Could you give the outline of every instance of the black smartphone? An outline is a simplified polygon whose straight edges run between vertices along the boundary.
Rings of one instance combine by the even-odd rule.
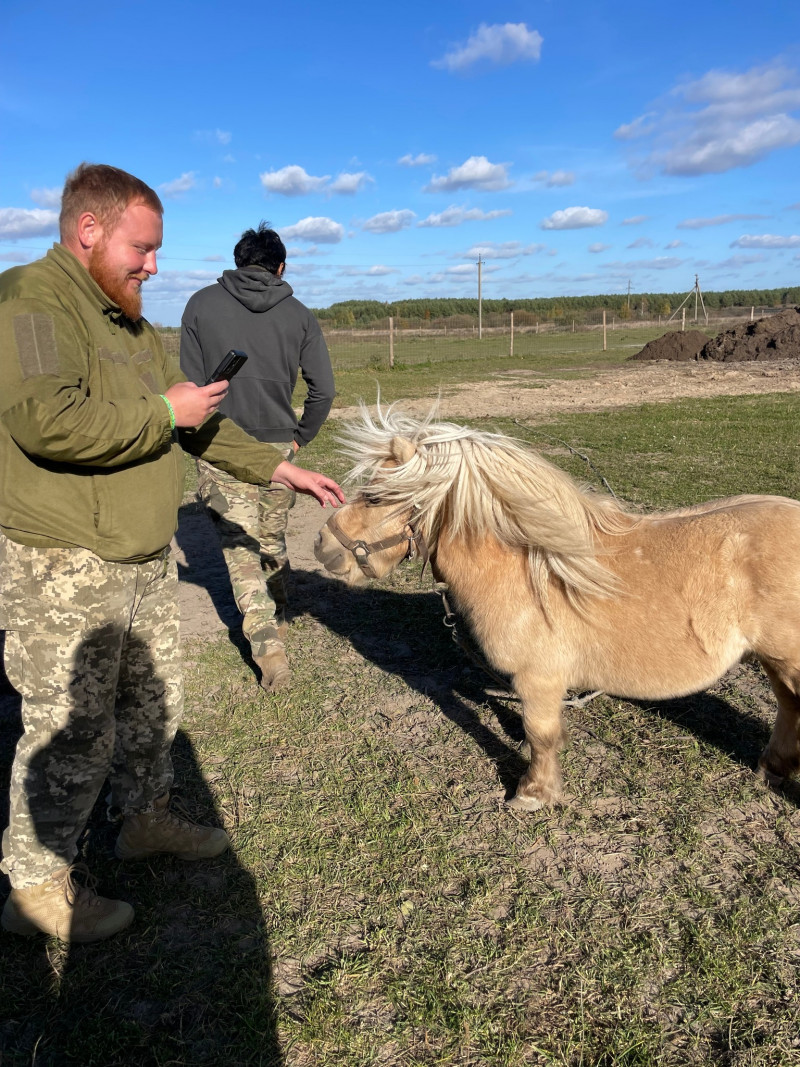
[[[244,352],[231,349],[204,384],[209,385],[224,380],[230,381],[241,368],[249,357]]]

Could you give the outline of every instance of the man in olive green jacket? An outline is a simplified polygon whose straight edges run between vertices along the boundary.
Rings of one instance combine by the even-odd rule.
[[[48,933],[70,942],[108,938],[131,923],[131,905],[99,896],[76,875],[77,842],[107,777],[111,806],[124,817],[115,852],[125,860],[170,852],[190,861],[217,855],[230,844],[225,831],[195,825],[167,808],[172,776],[170,749],[182,711],[176,571],[168,552],[183,488],[183,449],[252,484],[280,483],[335,506],[345,498],[333,480],[284,461],[277,449],[256,441],[216,411],[228,384],[194,385],[166,357],[158,334],[141,316],[141,284],[156,272],[156,253],[161,244],[163,207],[155,192],[138,179],[113,167],[83,164],[67,179],[62,200],[61,239],[41,261],[0,274],[0,629],[5,629],[5,668],[10,681],[22,695],[24,728],[12,770],[10,823],[3,836],[3,863],[13,888],[1,915],[4,929],[21,934]]]

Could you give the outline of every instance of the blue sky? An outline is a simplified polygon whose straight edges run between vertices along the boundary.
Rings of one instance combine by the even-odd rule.
[[[0,268],[35,259],[55,240],[59,193],[66,173],[83,159],[125,167],[157,189],[165,204],[165,237],[158,273],[145,287],[145,313],[153,321],[177,325],[187,297],[232,265],[232,249],[241,231],[266,218],[288,245],[287,277],[304,303],[321,308],[342,299],[397,299],[477,295],[477,257],[483,258],[483,296],[516,298],[636,291],[690,291],[697,272],[704,290],[798,285],[800,273],[800,4],[783,1],[760,7],[731,0],[663,6],[638,2],[455,2],[387,4],[169,2],[158,5],[5,0],[0,52]]]

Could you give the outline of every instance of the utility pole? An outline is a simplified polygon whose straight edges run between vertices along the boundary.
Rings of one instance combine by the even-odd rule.
[[[477,263],[478,267],[478,332],[479,340],[482,339],[482,261],[480,252]]]

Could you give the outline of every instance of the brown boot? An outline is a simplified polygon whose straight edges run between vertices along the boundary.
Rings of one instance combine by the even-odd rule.
[[[83,863],[56,870],[45,883],[22,889],[12,889],[2,913],[1,922],[6,931],[27,936],[42,933],[57,937],[65,943],[88,943],[111,937],[129,926],[134,916],[134,910],[129,903],[98,896],[94,889],[96,881]],[[75,874],[80,874],[85,885],[76,881]]]
[[[278,642],[269,642],[266,647],[266,651],[261,655],[254,657],[254,661],[261,671],[261,686],[270,693],[288,687],[291,681],[291,675],[283,644]]]
[[[192,861],[217,857],[230,846],[230,839],[224,830],[200,825],[169,811],[169,797],[166,795],[155,801],[155,811],[125,817],[115,848],[116,856],[123,860],[136,860],[163,853],[176,855],[180,859]],[[181,809],[181,815],[186,816],[186,812]]]

